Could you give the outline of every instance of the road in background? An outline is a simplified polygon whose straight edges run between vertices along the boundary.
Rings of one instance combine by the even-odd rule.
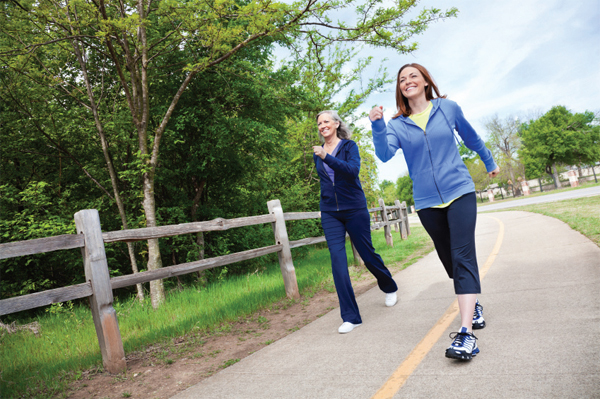
[[[492,211],[517,207],[542,203],[558,201],[584,197],[600,195],[600,186],[594,186],[594,187],[565,191],[557,193],[533,197],[525,197],[508,201],[501,201],[497,203],[493,203],[488,205],[482,205],[478,207],[478,212]],[[420,220],[416,214],[411,214],[409,217],[409,224],[420,224]]]

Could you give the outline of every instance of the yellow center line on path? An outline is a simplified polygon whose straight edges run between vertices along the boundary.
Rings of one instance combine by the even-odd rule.
[[[375,394],[371,399],[391,399],[397,393],[434,345],[459,313],[458,300],[454,301],[439,320],[435,324],[432,328],[416,346],[399,367],[395,371],[386,382]],[[480,269],[480,279],[484,279],[483,278],[495,260],[498,254],[503,241],[504,233],[504,223],[495,217],[487,216],[499,222],[499,230],[496,242],[484,265]]]

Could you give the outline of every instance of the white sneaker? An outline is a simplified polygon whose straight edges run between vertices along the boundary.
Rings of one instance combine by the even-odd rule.
[[[394,293],[388,293],[386,294],[385,303],[386,306],[390,307],[394,306],[397,302],[397,292],[392,292]]]
[[[363,323],[359,324],[354,324],[349,322],[345,322],[339,327],[338,332],[341,334],[349,333],[350,332],[355,328],[361,325]]]

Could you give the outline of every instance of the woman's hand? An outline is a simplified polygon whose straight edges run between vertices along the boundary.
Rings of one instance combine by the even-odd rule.
[[[492,178],[496,177],[499,173],[500,172],[500,168],[498,166],[496,169],[488,173],[489,177]]]
[[[322,146],[313,146],[313,150],[314,154],[315,154],[322,159],[323,159],[326,157],[327,153]]]
[[[374,122],[376,120],[383,118],[383,107],[381,106],[375,106],[369,113],[369,117],[370,121]]]

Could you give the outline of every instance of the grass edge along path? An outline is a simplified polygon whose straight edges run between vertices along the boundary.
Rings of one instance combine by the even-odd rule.
[[[147,301],[141,305],[134,298],[124,301],[115,300],[114,306],[117,314],[126,355],[153,345],[166,343],[177,337],[188,337],[225,328],[227,324],[248,316],[285,299],[285,291],[278,263],[274,263],[264,271],[231,278],[219,284],[213,284],[203,288],[191,287],[171,291],[162,307],[155,311]],[[22,323],[38,322],[41,330],[37,335],[29,331],[20,331],[10,334],[0,330],[0,398],[20,397],[39,398],[64,396],[69,383],[79,378],[82,372],[90,369],[101,370],[101,358],[90,310],[85,306],[66,303],[53,305],[46,314]],[[373,231],[373,244],[393,274],[412,264],[433,249],[431,241],[422,227],[414,226],[408,240],[399,240],[399,233],[393,232],[394,248],[386,247],[383,230]],[[294,262],[302,301],[323,289],[334,292],[328,249],[321,245],[310,248],[307,256]],[[350,266],[352,281],[373,278],[365,268]],[[349,262],[353,260],[351,248],[347,242],[347,251]]]
[[[584,235],[600,247],[600,196],[591,196],[572,199],[521,206],[492,211],[486,211],[482,213],[491,213],[511,211],[524,211],[536,213],[555,218],[562,221],[567,224],[573,229]]]

